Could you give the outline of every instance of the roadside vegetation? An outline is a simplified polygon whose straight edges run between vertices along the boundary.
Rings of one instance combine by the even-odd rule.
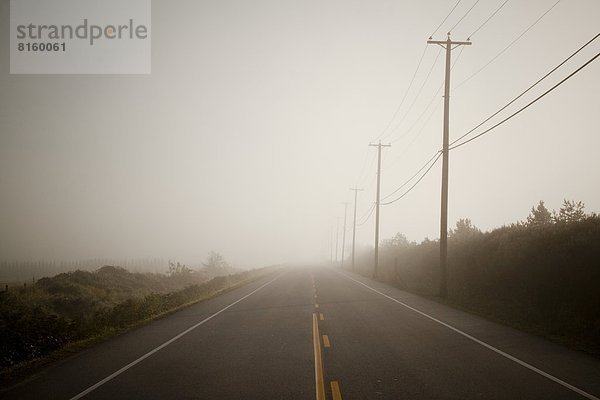
[[[39,280],[34,284],[8,288],[0,293],[0,374],[9,374],[14,366],[41,358],[73,344],[108,337],[192,303],[211,297],[220,292],[261,276],[270,270],[264,269],[241,272],[229,266],[218,253],[211,253],[201,270],[193,270],[180,263],[170,262],[167,273],[133,273],[116,266],[104,266],[92,272],[78,270]]]
[[[584,203],[565,200],[559,212],[550,212],[542,202],[532,208],[526,220],[483,233],[467,219],[461,219],[449,233],[448,252],[448,302],[463,308],[524,330],[556,340],[600,356],[600,215],[584,213]],[[437,296],[439,292],[439,242],[426,239],[420,243],[410,242],[400,233],[393,238],[383,242],[380,252],[380,278],[401,288],[422,295]],[[360,271],[367,275],[371,274],[372,261],[364,258],[362,264],[369,267]]]

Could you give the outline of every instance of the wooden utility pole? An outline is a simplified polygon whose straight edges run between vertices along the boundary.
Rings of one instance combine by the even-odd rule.
[[[355,185],[355,188],[350,188],[350,190],[354,191],[354,204],[353,223],[353,227],[352,248],[352,262],[351,266],[353,273],[355,269],[355,245],[356,229],[357,207],[357,195],[359,191],[363,191],[365,189],[358,189]]]
[[[462,45],[471,45],[471,41],[451,41],[449,32],[446,41],[440,41],[428,40],[427,44],[435,44],[439,45],[446,50],[445,78],[444,101],[443,143],[442,152],[443,156],[442,165],[441,211],[440,224],[440,270],[441,274],[439,294],[443,298],[447,297],[447,259],[448,211],[448,187],[449,125],[450,78],[451,64],[451,50]]]
[[[379,247],[379,219],[380,197],[380,189],[381,167],[381,151],[382,147],[391,147],[391,144],[386,145],[382,145],[380,140],[378,144],[369,144],[369,146],[378,147],[378,155],[377,178],[376,201],[376,205],[375,236],[375,244],[374,261],[373,278],[377,280],[378,274]]]

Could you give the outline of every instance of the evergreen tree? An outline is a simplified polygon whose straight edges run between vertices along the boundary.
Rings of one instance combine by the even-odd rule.
[[[527,218],[526,224],[529,226],[546,226],[552,223],[552,215],[550,211],[545,207],[544,201],[540,201],[536,207],[532,207],[531,211]]]
[[[570,201],[565,199],[562,206],[559,211],[559,212],[554,214],[553,218],[555,222],[564,223],[568,223],[581,221],[587,217],[584,211],[584,206],[583,202],[579,201],[580,202]]]
[[[449,237],[456,238],[469,238],[475,235],[481,234],[481,230],[472,224],[471,220],[468,218],[463,219],[459,219],[456,223],[456,229],[449,231]]]

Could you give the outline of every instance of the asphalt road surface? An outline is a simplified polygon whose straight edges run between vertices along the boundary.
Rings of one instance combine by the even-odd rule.
[[[600,360],[562,347],[544,340],[356,275],[327,268],[288,268],[247,285],[191,307],[87,350],[48,368],[32,378],[0,394],[1,399],[344,399],[597,399],[600,395]]]

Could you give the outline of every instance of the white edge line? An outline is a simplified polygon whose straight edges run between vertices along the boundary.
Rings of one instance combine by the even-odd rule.
[[[367,288],[425,317],[444,326],[461,335],[495,352],[500,355],[513,361],[528,369],[557,383],[591,400],[600,400],[599,398],[576,387],[525,362],[511,355],[468,334],[417,309],[377,290],[360,281],[349,276],[342,272],[338,272],[347,278],[366,287]]]
[[[249,297],[273,282],[281,276],[281,274],[253,291],[211,315],[167,341],[135,360],[93,385],[70,399],[71,400],[77,400],[83,397],[116,377],[124,372],[160,350],[179,339],[188,333],[212,319],[238,303]]]

